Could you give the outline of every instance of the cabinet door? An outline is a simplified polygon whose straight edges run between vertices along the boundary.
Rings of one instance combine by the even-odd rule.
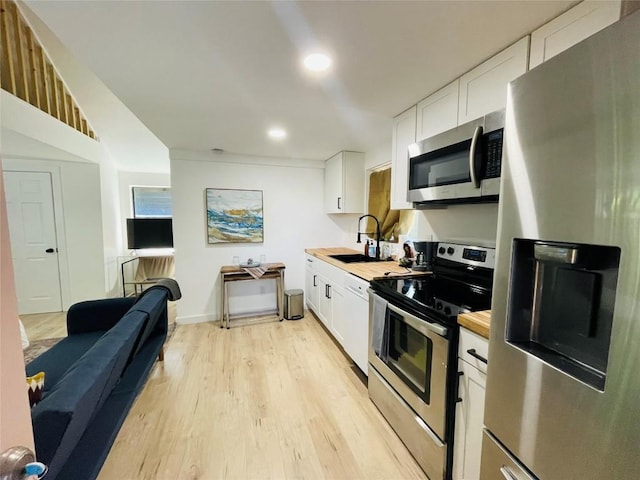
[[[332,292],[331,291],[331,285],[325,277],[319,275],[317,278],[318,292],[318,310],[317,312],[318,316],[325,326],[330,329],[331,325],[332,308],[331,299]]]
[[[343,348],[345,347],[345,339],[347,335],[348,321],[345,304],[345,298],[343,290],[335,285],[331,285],[330,293],[331,299],[331,325],[330,329],[333,335]]]
[[[325,162],[325,213],[342,213],[344,205],[343,190],[343,157],[342,153],[338,153]]]
[[[506,96],[508,83],[527,71],[529,43],[529,36],[527,36],[480,65],[461,77],[460,84],[458,123],[463,124],[493,111],[506,107]]]
[[[458,362],[458,369],[462,374],[459,378],[459,396],[461,400],[456,405],[455,431],[454,446],[454,464],[453,479],[458,480],[478,480],[480,473],[481,449],[482,442],[486,381],[486,375],[460,358]]]
[[[416,128],[416,105],[394,119],[392,134],[392,161],[391,180],[390,207],[393,209],[413,209],[413,204],[407,201],[408,181],[408,146],[415,142]]]
[[[346,151],[336,154],[325,162],[325,213],[364,213],[364,183],[365,179],[364,162],[364,154],[360,152],[351,152]]]
[[[416,139],[417,142],[457,126],[458,120],[459,79],[455,81],[436,92],[418,103],[417,108],[417,116]]]
[[[315,259],[307,255],[305,269],[305,295],[308,308],[317,313],[318,311],[318,294],[319,290],[315,265]]]
[[[618,20],[620,15],[621,2],[617,0],[611,0],[606,2],[586,0],[533,32],[531,36],[531,45],[529,69],[533,68]]]

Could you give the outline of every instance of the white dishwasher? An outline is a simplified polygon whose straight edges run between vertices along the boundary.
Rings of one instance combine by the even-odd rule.
[[[347,323],[343,348],[365,375],[368,375],[368,353],[369,331],[369,298],[368,294],[369,282],[351,274],[346,274],[344,278],[344,304]]]

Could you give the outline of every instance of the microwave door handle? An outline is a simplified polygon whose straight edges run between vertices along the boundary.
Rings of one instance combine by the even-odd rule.
[[[471,180],[475,188],[480,188],[480,181],[478,172],[477,172],[479,164],[482,163],[476,161],[477,157],[477,153],[478,145],[479,141],[482,136],[483,132],[483,128],[480,124],[476,128],[472,138],[469,154],[469,168]]]

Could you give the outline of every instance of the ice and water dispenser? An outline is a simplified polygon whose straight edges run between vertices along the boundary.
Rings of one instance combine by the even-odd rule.
[[[620,257],[619,247],[584,244],[573,244],[524,239],[514,239],[510,285],[510,299],[507,312],[506,341],[528,352],[569,375],[599,390],[604,390]]]

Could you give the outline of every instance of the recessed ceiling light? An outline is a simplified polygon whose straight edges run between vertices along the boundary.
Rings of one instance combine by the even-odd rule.
[[[274,139],[282,139],[286,137],[287,133],[284,129],[280,128],[271,128],[268,132],[269,137],[270,137]]]
[[[332,60],[328,55],[320,53],[315,53],[307,56],[303,61],[304,64],[307,69],[314,72],[319,72],[327,70],[331,66]]]

